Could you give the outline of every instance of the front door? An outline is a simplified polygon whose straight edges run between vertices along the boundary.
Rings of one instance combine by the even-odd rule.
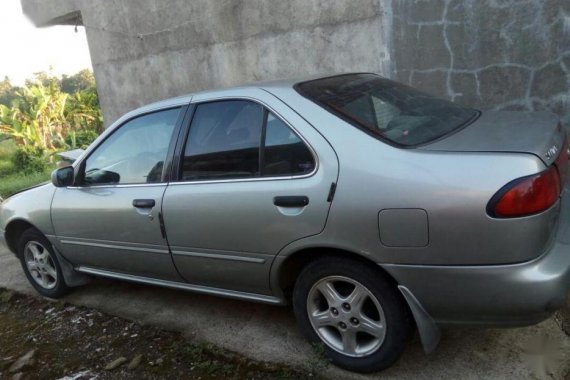
[[[276,99],[269,96],[265,102],[242,99],[231,99],[212,101],[203,100],[196,105],[188,135],[182,153],[179,182],[171,182],[165,193],[163,209],[168,238],[175,263],[182,276],[190,283],[253,293],[270,294],[269,273],[273,258],[286,245],[298,239],[321,232],[324,228],[330,205],[327,199],[332,184],[337,180],[338,166],[335,154],[324,138],[292,110]]]
[[[167,279],[179,279],[171,259],[166,240],[161,230],[159,214],[162,206],[162,199],[167,185],[163,180],[163,169],[180,112],[180,107],[148,114],[129,120],[117,129],[92,151],[80,165],[77,187],[57,188],[52,204],[52,220],[62,254],[72,262],[83,267]]]

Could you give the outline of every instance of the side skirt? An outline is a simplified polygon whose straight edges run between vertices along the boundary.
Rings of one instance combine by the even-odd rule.
[[[75,267],[76,271],[87,274],[121,280],[170,288],[205,294],[229,298],[256,302],[277,305],[284,305],[285,303],[280,299],[276,297],[236,291],[216,288],[205,286],[170,281],[114,272],[87,267],[83,266]]]

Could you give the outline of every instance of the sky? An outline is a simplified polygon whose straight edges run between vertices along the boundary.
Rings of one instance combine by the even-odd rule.
[[[0,81],[7,75],[14,85],[22,85],[26,79],[31,78],[35,72],[52,70],[52,73],[59,76],[63,74],[73,74],[85,68],[92,69],[87,41],[84,28],[79,27],[76,34],[74,26],[56,26],[45,28],[37,28],[23,15],[19,0],[0,0],[0,36],[2,36],[0,46]]]

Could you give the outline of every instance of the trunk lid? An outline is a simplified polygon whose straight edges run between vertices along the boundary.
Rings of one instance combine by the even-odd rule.
[[[558,157],[564,145],[566,133],[559,123],[558,116],[548,112],[522,112],[488,111],[483,113],[476,121],[459,131],[437,141],[418,148],[423,150],[465,152],[503,152],[528,153],[536,155],[549,167]]]

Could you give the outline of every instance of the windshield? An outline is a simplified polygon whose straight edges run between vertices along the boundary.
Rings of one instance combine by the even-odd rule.
[[[439,138],[475,120],[479,112],[472,109],[461,107],[451,102],[431,96],[408,86],[371,74],[351,74],[332,77],[301,83],[295,86],[299,93],[355,126],[376,137],[382,138],[401,146],[414,146],[426,143]]]

